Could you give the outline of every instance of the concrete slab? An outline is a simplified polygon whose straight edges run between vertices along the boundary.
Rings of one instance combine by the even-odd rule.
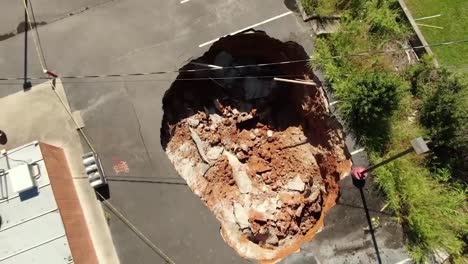
[[[104,216],[102,209],[86,179],[82,178],[84,175],[81,163],[81,154],[83,153],[79,137],[71,120],[58,98],[51,88],[50,81],[46,83],[36,86],[28,92],[21,92],[10,95],[0,99],[0,103],[2,106],[2,114],[0,117],[0,126],[8,137],[7,149],[22,145],[29,142],[36,140],[60,147],[64,150],[69,163],[71,173],[74,178],[78,178],[74,182],[87,223],[96,252],[100,263],[119,263],[113,244]],[[57,82],[57,91],[59,95],[66,99],[63,88],[60,82]]]

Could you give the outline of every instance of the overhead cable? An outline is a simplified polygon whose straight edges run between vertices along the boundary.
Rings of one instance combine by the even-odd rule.
[[[134,225],[118,210],[98,192],[96,190],[96,194],[101,198],[103,203],[129,227],[138,237],[150,247],[158,253],[166,262],[172,264],[176,263],[169,257],[148,238]],[[76,127],[80,132],[93,152],[96,150],[94,149],[85,133],[80,127],[77,123],[72,114],[63,100],[56,90],[54,82],[52,82],[52,89],[66,111],[69,116],[73,121]]]
[[[222,66],[214,67],[210,67],[201,69],[176,70],[133,73],[106,74],[96,75],[80,75],[66,76],[55,75],[52,77],[33,77],[27,79],[34,80],[52,79],[57,77],[61,79],[88,79],[99,78],[122,77],[138,76],[159,75],[179,73],[186,73],[203,72],[218,71],[230,69],[238,69],[254,67],[264,67],[278,65],[282,65],[298,63],[311,62],[316,61],[316,58],[310,58],[306,59],[294,60],[276,62],[244,65],[220,67]],[[338,55],[321,58],[322,59],[336,59],[348,57],[355,57],[372,56],[403,51],[428,47],[433,47],[446,46],[465,43],[468,43],[468,39],[461,39],[459,40],[449,41],[425,45],[395,49],[391,49],[371,51],[362,52],[350,54]],[[2,77],[0,80],[23,80],[23,77]]]

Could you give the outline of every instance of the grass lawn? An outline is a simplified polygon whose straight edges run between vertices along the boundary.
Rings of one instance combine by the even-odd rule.
[[[430,16],[441,14],[441,16],[433,18],[416,21],[419,24],[425,24],[434,26],[443,27],[443,29],[434,28],[418,25],[429,44],[454,40],[468,39],[468,0],[406,0],[407,5],[415,19]],[[463,43],[448,46],[436,47],[431,47],[441,65],[453,67],[456,66],[462,66],[466,67],[468,64],[468,43]]]

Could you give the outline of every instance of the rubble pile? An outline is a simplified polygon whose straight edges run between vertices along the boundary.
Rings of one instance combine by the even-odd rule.
[[[314,150],[308,145],[293,146],[307,142],[306,137],[299,127],[291,127],[283,131],[273,131],[266,125],[259,122],[252,128],[239,130],[237,126],[254,118],[257,109],[253,108],[248,112],[242,112],[229,106],[224,107],[218,100],[213,104],[218,106],[218,113],[200,112],[180,122],[177,126],[175,135],[176,141],[171,142],[169,149],[179,153],[179,143],[192,141],[196,150],[192,148],[193,155],[191,158],[206,165],[204,174],[207,184],[200,196],[211,209],[223,199],[231,200],[233,205],[222,208],[222,213],[236,222],[244,235],[251,241],[267,248],[281,245],[297,234],[305,234],[316,222],[320,216],[322,201],[322,193],[325,189],[314,155]],[[233,212],[224,212],[227,208]]]
[[[325,100],[318,87],[279,83],[272,79],[249,78],[237,80],[209,80],[192,87],[186,83],[179,84],[168,91],[163,101],[165,113],[162,129],[163,145],[169,158],[177,171],[196,195],[200,197],[221,223],[221,233],[225,241],[243,257],[263,261],[273,261],[297,250],[301,243],[311,238],[323,223],[323,216],[334,204],[338,194],[337,181],[352,167],[345,150],[343,136],[339,125],[327,111]],[[207,63],[218,63],[214,65],[230,66],[242,63],[247,49],[240,44],[227,48],[232,41],[241,41],[238,36],[220,39],[221,43],[225,42],[222,50],[210,50],[204,57]],[[269,51],[270,56],[289,55],[294,59],[297,51],[279,41],[260,34],[257,39],[277,51]],[[304,73],[308,68],[293,66],[267,70],[269,71]],[[263,69],[256,69],[255,76],[263,75]],[[249,34],[250,39],[256,34]]]

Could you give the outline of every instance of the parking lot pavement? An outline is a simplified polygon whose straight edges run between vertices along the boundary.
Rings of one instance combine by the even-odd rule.
[[[37,1],[32,1],[33,9],[36,20],[38,24],[42,25],[53,22],[71,15],[77,14],[91,8],[92,8],[114,1],[112,0],[77,0],[71,1],[49,0],[35,0]],[[9,37],[13,37],[10,33],[17,34],[17,29],[22,27],[21,24],[24,23],[24,0],[20,1],[6,1],[2,2],[2,9],[1,13],[2,17],[2,23],[0,23],[0,40]]]
[[[402,227],[395,220],[393,214],[381,210],[385,205],[385,200],[381,193],[373,182],[372,177],[368,179],[366,185],[363,189],[364,198],[367,205],[370,217],[376,220],[373,224],[375,229],[375,245],[369,230],[369,225],[366,218],[363,202],[359,189],[354,186],[350,176],[340,181],[340,197],[336,204],[325,217],[325,225],[322,231],[315,236],[313,240],[303,244],[300,252],[289,256],[279,263],[286,264],[327,263],[405,263],[410,259],[404,244],[404,237]],[[361,166],[368,166],[365,151],[353,156],[353,164]],[[350,151],[355,150],[354,141],[348,136],[347,144]],[[381,258],[379,262],[377,256]]]
[[[205,206],[185,185],[160,183],[168,179],[179,179],[160,144],[160,130],[162,115],[162,96],[176,77],[175,73],[142,77],[82,79],[64,79],[63,83],[72,109],[81,111],[86,126],[85,130],[101,156],[106,171],[114,180],[110,182],[110,202],[156,245],[177,263],[246,263],[232,249],[225,244],[219,234],[219,224]],[[53,9],[54,2],[44,1],[35,14],[45,20],[88,5],[94,6],[84,11],[38,28],[47,61],[48,68],[62,76],[127,73],[178,69],[191,59],[201,56],[210,46],[203,44],[253,25],[282,41],[295,41],[304,46],[306,51],[314,50],[307,26],[280,1],[268,1],[228,0],[192,0],[182,3],[178,0],[170,1],[128,0],[101,1],[81,0],[66,4],[56,4],[63,8]],[[119,257],[123,263],[164,263],[157,253],[140,240],[113,214],[109,213],[110,227]],[[0,42],[0,72],[7,76],[23,76],[23,36],[15,36]],[[28,61],[30,76],[43,76],[31,40]],[[22,89],[22,81],[0,82],[0,97]],[[323,235],[323,239],[302,248],[307,252],[314,252],[327,238]],[[22,14],[6,16],[6,24],[15,26]],[[329,218],[331,223],[347,212],[345,207],[337,207],[344,210]],[[50,9],[55,11],[48,15],[40,13]],[[320,257],[329,258],[328,252]],[[344,251],[336,254],[348,254]]]

